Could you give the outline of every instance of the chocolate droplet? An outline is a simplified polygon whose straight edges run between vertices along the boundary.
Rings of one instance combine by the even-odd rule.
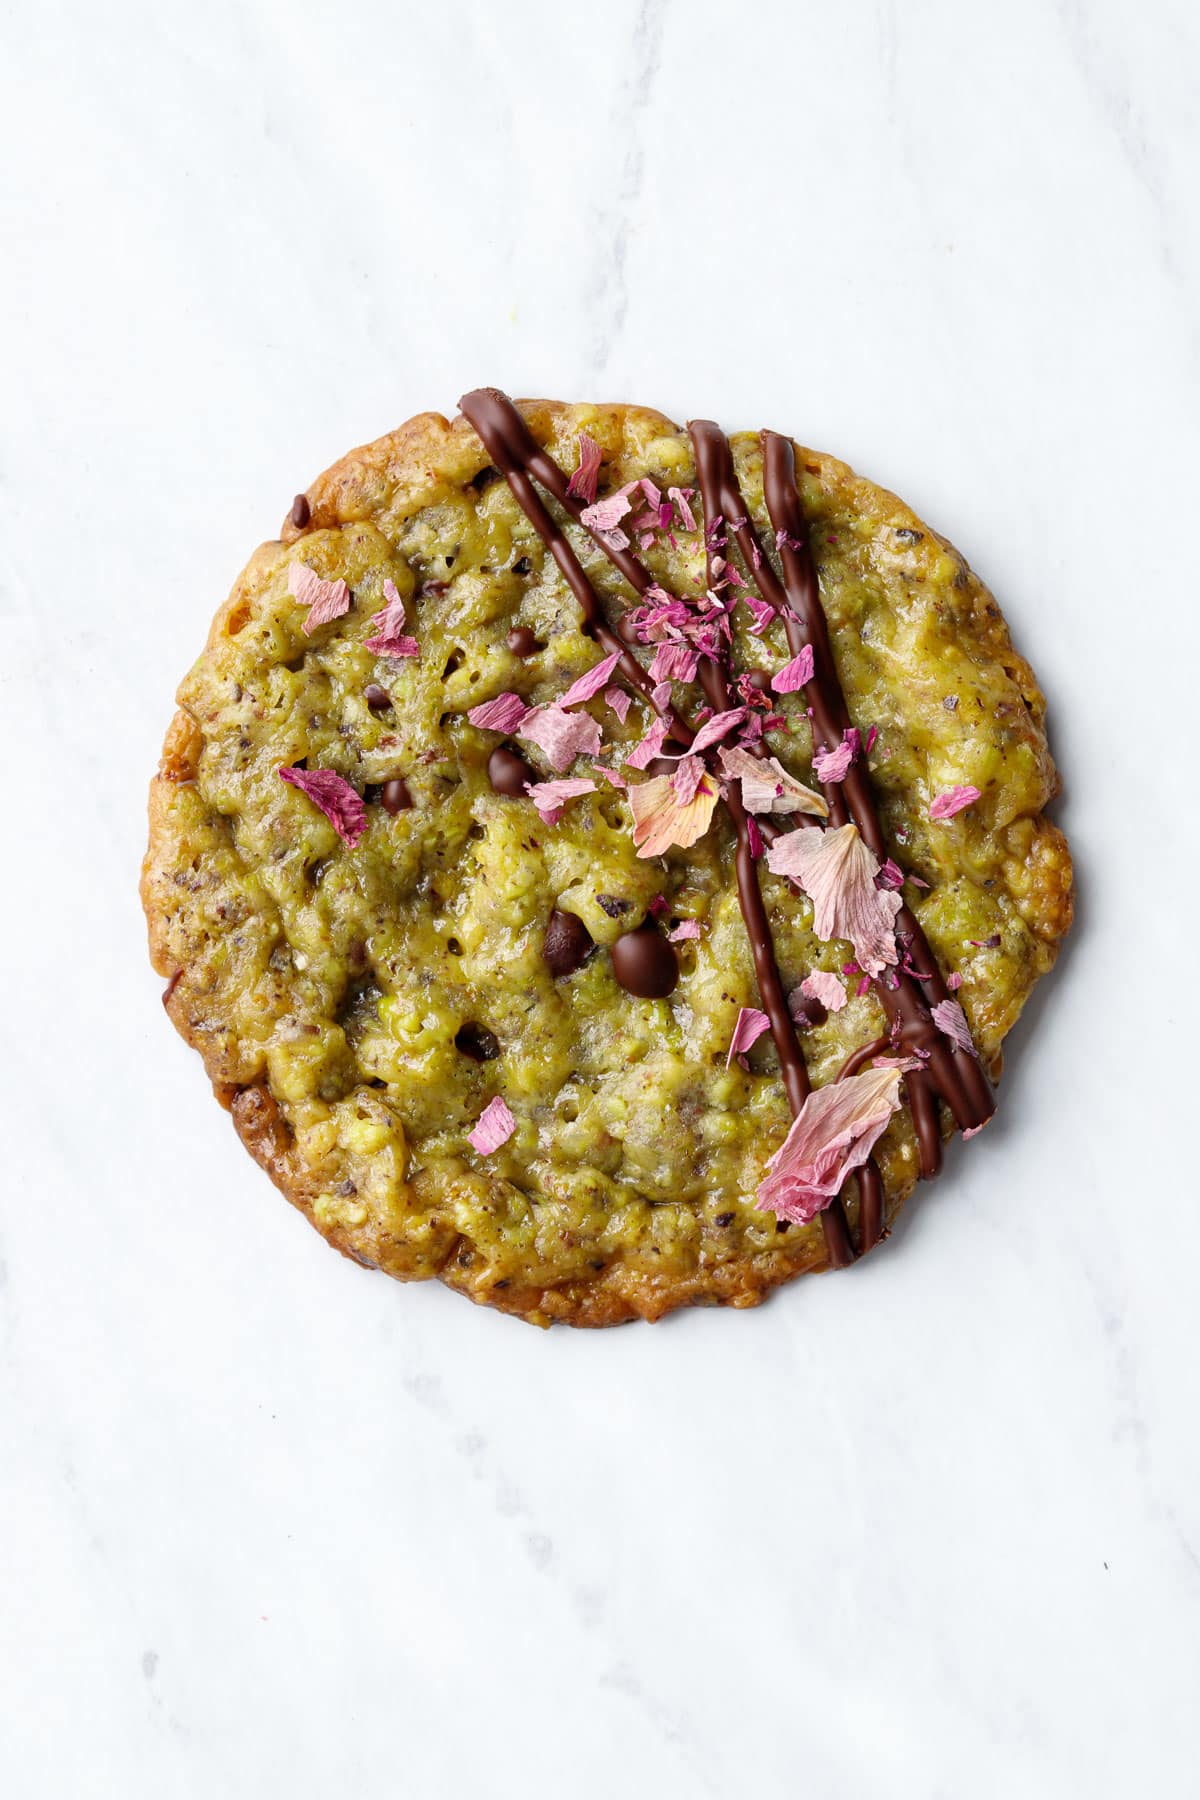
[[[367,685],[364,691],[364,697],[369,708],[373,711],[379,711],[387,709],[391,704],[391,696],[380,684],[372,682]]]
[[[461,1026],[454,1039],[456,1048],[471,1059],[480,1062],[493,1060],[500,1055],[500,1044],[494,1033],[487,1028],[473,1021],[468,1021]]]
[[[556,909],[551,912],[543,943],[543,958],[554,976],[561,977],[571,974],[580,967],[594,948],[594,943],[584,923],[573,913]]]
[[[395,814],[413,807],[413,799],[404,778],[393,778],[384,783],[381,796],[382,805],[389,814]]]
[[[494,791],[512,797],[522,797],[525,792],[525,783],[535,781],[534,772],[528,763],[516,752],[501,745],[490,754],[487,767],[488,776]]]
[[[516,657],[525,658],[535,653],[540,647],[535,635],[528,627],[518,626],[509,631],[507,638],[507,644],[510,651]]]
[[[519,576],[526,576],[532,572],[532,563],[529,557],[525,556],[521,556],[512,564],[512,572]]]
[[[292,524],[298,529],[304,529],[309,523],[311,516],[310,504],[305,494],[301,493],[295,496],[289,515]]]
[[[620,985],[637,998],[664,998],[673,991],[678,981],[678,960],[673,946],[650,924],[644,924],[618,938],[611,950],[613,971]]]

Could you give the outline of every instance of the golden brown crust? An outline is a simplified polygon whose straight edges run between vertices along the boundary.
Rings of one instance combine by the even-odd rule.
[[[214,981],[194,931],[181,925],[173,891],[182,874],[173,863],[182,793],[198,781],[205,725],[182,705],[171,721],[149,799],[150,840],[140,880],[154,968],[170,980],[165,1005],[179,1033],[201,1053],[217,1096],[229,1107],[241,1141],[277,1187],[343,1254],[404,1279],[435,1271],[446,1285],[476,1301],[540,1324],[562,1321],[591,1327],[660,1317],[682,1304],[754,1305],[779,1284],[827,1265],[819,1232],[794,1233],[776,1246],[735,1257],[700,1252],[694,1268],[660,1275],[637,1261],[590,1268],[582,1278],[548,1283],[504,1275],[444,1218],[436,1221],[417,1255],[400,1224],[375,1215],[357,1224],[319,1213],[324,1174],[307,1159],[274,1092],[263,1046],[242,1040],[204,1013]],[[299,536],[359,523],[387,534],[396,521],[459,493],[487,461],[467,421],[427,413],[338,461],[307,490],[312,519],[302,534],[288,518],[277,540],[260,545],[234,584],[208,635],[209,651],[247,628],[266,574]],[[1032,760],[1034,788],[1043,806],[1059,789],[1044,733],[1044,701],[1028,664],[1013,649],[998,607],[955,551],[899,501],[828,456],[797,447],[798,468],[850,512],[888,524],[862,547],[862,565],[895,553],[889,533],[904,536],[908,580],[946,582],[945,557],[958,563],[952,582],[981,659],[995,659],[1022,698],[1010,726]],[[1050,966],[1073,917],[1070,858],[1061,832],[1039,812],[1020,812],[1000,829],[1013,905],[1041,948],[1027,981],[993,1000],[983,993],[971,1018],[990,1066],[999,1068],[999,1042],[1014,1021],[1033,979]],[[588,408],[588,427],[614,456],[613,448],[677,430],[663,415],[635,406]],[[550,400],[519,403],[535,437],[551,446],[576,429],[579,410]],[[916,1175],[903,1170],[888,1183],[888,1220],[894,1218]],[[218,813],[204,813],[215,856],[229,849],[229,824]],[[505,1184],[463,1173],[462,1181],[491,1183],[500,1205]],[[852,1225],[857,1202],[852,1190],[847,1196]],[[202,858],[193,884],[206,880]]]

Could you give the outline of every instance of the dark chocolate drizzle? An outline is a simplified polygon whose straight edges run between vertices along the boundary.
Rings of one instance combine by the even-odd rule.
[[[783,584],[765,554],[742,497],[727,438],[712,421],[693,421],[690,428],[702,501],[710,583],[719,520],[738,546],[749,579],[782,617],[793,656],[809,642],[814,650],[814,678],[805,689],[815,748],[837,746],[851,722],[837,673],[796,481],[792,441],[768,431],[762,433],[764,499],[780,544]],[[906,1090],[918,1142],[922,1176],[933,1177],[942,1163],[937,1098],[945,1099],[960,1130],[980,1126],[994,1112],[994,1098],[977,1059],[953,1046],[932,1020],[930,1006],[950,995],[915,915],[904,905],[897,917],[897,930],[931,978],[920,984],[902,971],[874,984],[892,1028],[891,1036],[853,1053],[840,1074],[842,1079],[887,1047],[925,1053],[924,1067],[907,1075]],[[622,621],[610,628],[595,591],[567,538],[533,485],[538,482],[577,524],[586,504],[568,492],[568,478],[533,438],[514,403],[496,389],[478,389],[463,397],[459,406],[554,559],[581,607],[585,628],[610,653],[617,652],[620,676],[668,725],[671,738],[686,749],[695,734],[673,707],[656,704],[648,676],[632,653]],[[738,889],[764,1012],[768,1015],[789,1105],[797,1113],[810,1090],[807,1070],[783,989],[737,783],[730,783],[726,803],[735,830]],[[833,826],[853,822],[870,849],[883,860],[888,854],[862,758],[840,783],[823,786]],[[859,1170],[861,1250],[869,1249],[883,1233],[883,1188],[874,1159]],[[840,1196],[821,1215],[829,1261],[837,1267],[855,1256]],[[592,534],[609,559],[640,596],[655,583],[632,551]],[[730,704],[724,673],[717,663],[703,658],[699,676],[708,701],[718,712]],[[785,829],[815,827],[817,821],[798,814],[793,821],[759,820],[763,836],[772,841]]]

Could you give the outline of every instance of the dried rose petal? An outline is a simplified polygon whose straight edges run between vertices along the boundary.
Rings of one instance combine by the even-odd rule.
[[[694,919],[686,919],[667,933],[668,942],[676,942],[699,939],[701,935],[701,926],[699,921]]]
[[[812,645],[807,643],[798,655],[781,668],[771,680],[772,691],[781,694],[798,691],[814,678],[814,655]]]
[[[796,780],[775,757],[759,758],[735,746],[722,746],[718,756],[721,770],[728,778],[740,780],[742,802],[747,811],[756,814],[787,814],[798,812],[826,818],[829,810],[824,798]]]
[[[340,838],[350,847],[355,846],[367,828],[366,809],[360,796],[350,783],[334,771],[322,769],[309,771],[291,767],[281,767],[278,772],[283,780],[303,792],[328,818]]]
[[[745,720],[748,714],[748,707],[741,706],[716,713],[705,723],[697,733],[690,748],[691,754],[698,754],[719,741]]]
[[[504,1144],[512,1135],[516,1128],[516,1120],[502,1098],[496,1095],[484,1110],[474,1128],[468,1135],[468,1140],[479,1155],[490,1155]]]
[[[758,1186],[756,1206],[796,1223],[805,1224],[831,1203],[852,1171],[863,1166],[900,1102],[901,1068],[895,1066],[868,1070],[810,1092],[781,1147],[768,1162],[770,1173]]]
[[[682,806],[688,804],[695,795],[706,772],[706,765],[701,757],[690,754],[681,758],[671,779],[675,799]]]
[[[646,735],[635,748],[624,760],[625,766],[642,769],[659,756],[667,736],[668,727],[664,721],[659,720],[652,724]]]
[[[369,621],[376,629],[374,634],[364,641],[364,647],[373,654],[399,659],[420,656],[420,647],[415,639],[402,633],[406,619],[404,603],[393,582],[389,577],[383,584],[385,607]]]
[[[970,1028],[961,1004],[957,1000],[947,999],[936,1003],[931,1009],[931,1015],[936,1025],[957,1047],[973,1056],[977,1054]]]
[[[621,723],[625,722],[632,700],[630,695],[624,690],[615,686],[605,688],[603,697],[606,703],[616,715]]]
[[[629,785],[625,777],[619,770],[613,769],[599,762],[594,762],[593,767],[595,773],[607,779],[615,789],[625,790]]]
[[[840,782],[844,779],[854,760],[855,751],[853,743],[848,736],[833,751],[821,750],[813,755],[813,770],[818,779],[823,783],[830,784]]]
[[[602,453],[599,445],[587,432],[580,432],[577,441],[579,461],[568,482],[568,494],[579,498],[590,504],[595,501],[598,476],[602,461]]]
[[[814,970],[800,984],[801,994],[817,1001],[830,1012],[840,1011],[847,1003],[847,997],[843,981],[835,972]]]
[[[696,521],[689,503],[690,498],[694,490],[690,488],[684,489],[674,486],[667,489],[668,497],[677,510],[683,529],[690,532],[697,529]]]
[[[556,773],[563,773],[578,755],[594,755],[600,749],[601,731],[600,724],[585,713],[566,713],[557,705],[539,707],[526,715],[516,730],[517,736],[540,747]]]
[[[730,1067],[733,1057],[747,1051],[759,1037],[769,1028],[770,1022],[767,1014],[759,1009],[741,1007],[727,1053],[726,1068]]]
[[[768,868],[797,882],[813,901],[815,934],[823,940],[843,939],[852,943],[857,959],[869,976],[900,960],[893,924],[902,903],[898,894],[879,889],[874,885],[879,863],[852,823],[833,830],[795,829],[779,839],[767,851]]]
[[[617,534],[620,521],[631,512],[631,504],[626,492],[620,491],[584,507],[579,519],[587,528],[600,534]]]
[[[652,682],[672,681],[691,682],[695,677],[699,659],[698,652],[688,644],[676,642],[663,642],[656,650],[648,671]]]
[[[760,860],[764,854],[765,846],[763,836],[755,818],[751,815],[746,818],[746,829],[749,848],[752,858],[756,861]]]
[[[903,887],[905,877],[894,860],[889,857],[881,866],[877,878],[877,884],[882,888],[897,891]]]
[[[587,778],[579,777],[524,784],[526,793],[533,802],[543,822],[548,825],[556,824],[567,801],[586,793],[595,791],[595,782]]]
[[[693,797],[682,805],[675,796],[672,776],[657,776],[628,789],[628,798],[634,817],[633,839],[639,857],[647,858],[663,854],[672,847],[685,848],[697,841],[708,829],[718,797],[717,785],[711,776],[703,772]]]
[[[564,708],[586,701],[599,692],[610,680],[620,660],[620,651],[610,654],[574,682],[558,700],[557,706]]]
[[[754,621],[750,628],[751,635],[760,636],[769,626],[778,614],[776,608],[747,589],[739,597],[752,614]]]
[[[946,976],[945,981],[946,988],[952,992],[956,991],[963,986],[963,978],[961,974],[957,972],[952,972]]]
[[[516,731],[529,715],[531,710],[516,693],[506,692],[489,701],[470,709],[467,714],[468,721],[479,728],[494,730],[506,734]]]
[[[341,617],[350,609],[351,597],[346,582],[340,578],[325,581],[307,564],[297,561],[290,565],[288,573],[288,587],[291,594],[303,605],[309,608],[302,627],[306,634],[311,634],[321,626]]]
[[[670,705],[672,696],[670,682],[661,682],[652,689],[651,700],[655,707],[664,711]]]
[[[981,796],[981,790],[971,785],[959,785],[940,793],[934,799],[929,808],[929,818],[934,821],[949,819],[976,802]]]

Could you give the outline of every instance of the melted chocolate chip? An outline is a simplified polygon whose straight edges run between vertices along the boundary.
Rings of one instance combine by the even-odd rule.
[[[714,1223],[718,1228],[726,1228],[733,1222],[735,1215],[732,1211],[725,1211],[715,1216]]]
[[[292,524],[298,529],[302,530],[309,524],[311,516],[310,504],[305,494],[301,493],[296,495],[293,501],[289,516]]]
[[[393,815],[411,808],[414,803],[406,782],[403,778],[395,777],[383,784],[381,799],[384,810]]]
[[[770,675],[765,671],[757,669],[747,673],[745,678],[748,684],[759,692],[768,692],[770,687]]]
[[[372,682],[367,685],[364,691],[364,697],[370,710],[376,712],[384,710],[391,706],[391,696],[380,684]]]
[[[583,964],[594,948],[594,943],[584,923],[573,913],[556,909],[551,912],[543,943],[543,958],[555,978],[570,975]]]
[[[678,961],[674,947],[649,923],[619,937],[611,950],[612,969],[620,985],[637,998],[664,998],[674,990],[678,980]]]
[[[597,894],[595,897],[598,905],[609,917],[614,919],[618,918],[631,909],[633,902],[627,899],[607,894]]]
[[[463,1023],[455,1036],[455,1046],[461,1053],[478,1062],[485,1062],[496,1059],[500,1053],[500,1044],[494,1033],[487,1028],[473,1021]]]
[[[525,792],[525,784],[536,779],[533,770],[520,754],[504,746],[499,746],[491,753],[487,766],[488,777],[494,791],[512,797],[522,797]]]
[[[490,465],[486,465],[466,484],[478,494],[501,478],[499,470]]]
[[[534,633],[527,627],[520,626],[512,628],[507,636],[507,646],[512,654],[520,658],[525,658],[533,654],[541,647]]]
[[[512,572],[519,576],[526,576],[532,572],[532,562],[527,556],[521,556],[512,566]]]

